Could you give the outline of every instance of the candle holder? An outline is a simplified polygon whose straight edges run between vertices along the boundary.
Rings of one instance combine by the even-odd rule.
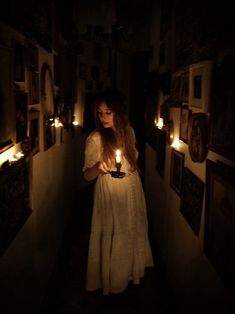
[[[110,171],[111,176],[115,178],[123,178],[125,176],[125,172],[120,171],[121,167],[121,163],[116,163],[116,169],[118,170],[114,171]]]

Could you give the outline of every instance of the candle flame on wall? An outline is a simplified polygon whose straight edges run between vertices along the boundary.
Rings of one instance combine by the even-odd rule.
[[[171,146],[172,147],[176,149],[179,149],[180,145],[180,142],[178,138],[175,138]]]
[[[162,117],[161,119],[160,117],[158,121],[156,124],[156,126],[160,129],[162,129],[164,124],[163,121]]]

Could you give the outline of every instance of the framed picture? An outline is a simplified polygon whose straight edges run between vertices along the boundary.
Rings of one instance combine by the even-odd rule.
[[[55,92],[53,78],[51,67],[46,62],[42,64],[40,76],[40,92],[42,109],[43,113],[44,113],[48,116],[52,116],[54,115],[55,107]]]
[[[60,55],[54,55],[54,84],[58,86],[59,88],[61,85],[61,65],[60,63],[61,59]]]
[[[182,105],[181,107],[180,124],[180,140],[181,140],[186,143],[188,142],[188,130],[189,120],[192,112],[189,108],[188,105]]]
[[[196,235],[199,235],[201,218],[202,207],[204,190],[204,184],[192,171],[185,167],[184,166],[183,175],[181,201],[180,211]]]
[[[13,57],[12,50],[3,46],[0,46],[0,67],[1,71],[0,80],[0,90],[1,94],[0,109],[0,152],[7,149],[12,145],[15,138],[15,114],[13,94]]]
[[[201,62],[189,65],[189,104],[190,106],[203,112],[208,112],[211,92],[211,79],[213,63],[211,60],[206,60]]]
[[[38,99],[40,98],[39,95],[39,73],[35,71],[32,71],[32,91],[31,89],[32,93],[32,104],[39,104],[40,100]]]
[[[235,91],[234,87],[235,81],[234,79],[235,75],[235,57],[234,53],[228,53],[221,59],[219,64],[215,66],[214,77],[213,104],[211,108],[209,145],[209,149],[230,159],[234,160],[235,156],[234,134],[235,130],[234,122],[235,120]]]
[[[200,112],[196,113],[193,113],[190,117],[188,131],[188,147],[190,156],[193,162],[202,162],[205,160],[207,153],[207,118],[205,113]]]
[[[14,43],[14,81],[22,82],[25,81],[25,50],[24,46],[19,43]]]
[[[51,116],[44,115],[44,148],[45,152],[47,150],[55,144],[55,127],[53,126],[54,118]]]
[[[188,102],[189,94],[189,71],[187,70],[185,71],[183,71],[180,76],[180,97],[179,95],[180,100],[185,101],[183,102]]]
[[[181,79],[180,72],[179,72],[172,74],[171,85],[171,96],[174,100],[178,100],[180,99],[180,95]]]
[[[165,160],[166,141],[167,139],[166,133],[165,131],[158,128],[156,128],[156,168],[161,178],[164,178]]]
[[[235,280],[235,233],[234,235],[235,226],[235,169],[220,162],[214,162],[207,159],[206,164],[206,194],[205,217],[205,227],[204,250],[206,255],[219,275],[235,296],[235,288],[234,284]]]
[[[30,110],[29,113],[29,132],[30,150],[32,155],[34,155],[40,151],[39,142],[39,138],[40,132],[39,128],[40,124],[39,122],[40,112],[37,110]]]
[[[181,195],[182,180],[184,163],[184,154],[174,149],[172,149],[171,156],[171,160],[170,179],[170,185],[179,196]]]
[[[0,222],[0,255],[2,255],[9,246],[25,223],[28,218],[32,212],[29,202],[29,162],[27,158],[20,158],[19,160],[15,161],[9,166],[2,168],[0,174],[0,193],[1,197],[0,208],[1,217]]]
[[[27,120],[28,112],[28,94],[23,92],[18,92],[16,93],[15,94],[15,102],[16,122],[16,143],[20,142],[26,139],[27,138],[28,118]]]
[[[38,49],[34,44],[30,43],[28,43],[27,46],[27,65],[30,70],[39,71],[39,53]]]

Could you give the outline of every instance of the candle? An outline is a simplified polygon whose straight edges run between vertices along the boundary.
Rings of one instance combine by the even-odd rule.
[[[121,162],[121,151],[120,150],[116,150],[116,155],[115,159],[117,164],[120,164]]]

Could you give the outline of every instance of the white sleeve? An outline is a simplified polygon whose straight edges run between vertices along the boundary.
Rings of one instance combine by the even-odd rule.
[[[85,158],[83,168],[82,170],[85,171],[86,169],[91,167],[101,160],[101,151],[100,138],[96,136],[90,136],[86,139],[85,152]]]

